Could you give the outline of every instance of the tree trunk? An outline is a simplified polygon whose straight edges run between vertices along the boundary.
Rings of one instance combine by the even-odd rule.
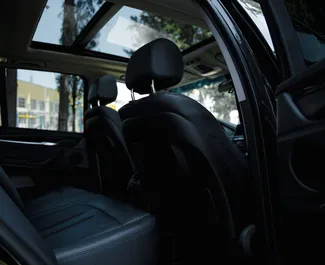
[[[77,77],[73,76],[74,77],[71,77],[73,81],[72,84],[72,116],[72,128],[73,132],[75,132],[75,128],[76,114],[76,103],[77,93],[78,85],[78,81]]]
[[[8,123],[9,127],[16,127],[17,125],[17,98],[17,69],[7,69],[7,77],[6,82],[7,94],[7,98],[8,118]]]
[[[69,100],[68,81],[68,76],[61,73],[60,78],[59,86],[60,92],[59,112],[59,116],[58,129],[60,131],[67,131],[69,111]]]
[[[76,23],[75,14],[75,9],[74,0],[65,0],[63,5],[64,7],[64,14],[63,19],[62,34],[61,41],[63,46],[70,46],[75,38]],[[63,74],[60,76],[59,89],[60,94],[59,113],[59,122],[58,129],[61,131],[67,131],[68,124],[69,108],[69,81],[68,83],[69,76]]]

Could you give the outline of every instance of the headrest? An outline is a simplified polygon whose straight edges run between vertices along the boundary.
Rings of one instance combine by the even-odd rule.
[[[131,90],[140,94],[147,94],[151,92],[152,81],[154,81],[154,87],[156,91],[163,90],[177,84],[182,80],[184,68],[183,57],[178,47],[171,41],[167,39],[160,38],[153,41],[141,47],[141,48],[134,52],[129,61],[126,73],[126,86]]]
[[[89,103],[93,105],[97,105],[98,100],[99,101],[100,105],[106,105],[116,100],[117,96],[117,84],[115,78],[109,75],[105,75],[97,79],[95,83],[91,85],[89,91],[88,95],[88,99]]]

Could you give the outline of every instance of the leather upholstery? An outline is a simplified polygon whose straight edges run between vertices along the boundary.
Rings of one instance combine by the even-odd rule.
[[[117,91],[117,86],[116,81],[113,76],[106,75],[99,78],[97,79],[95,83],[90,86],[90,88],[88,96],[88,100],[92,105],[96,105],[99,100],[100,105],[106,105],[116,100],[118,92]]]
[[[58,263],[50,247],[46,244],[45,240],[41,237],[35,228],[15,203],[8,195],[3,188],[1,183],[0,190],[0,244],[3,244],[17,260],[23,264],[34,265],[54,265]],[[4,174],[0,174],[0,178],[2,178]]]
[[[9,178],[2,168],[0,166],[0,187],[2,187],[10,197],[16,204],[20,209],[20,210],[24,211],[24,205],[16,189],[12,184]]]
[[[129,154],[124,138],[122,130],[122,123],[118,113],[114,110],[105,106],[96,106],[87,110],[84,115],[85,127],[85,134],[90,152],[97,154],[98,162],[104,193],[110,195],[123,196],[123,193],[126,193],[127,184],[135,171],[132,160]],[[97,81],[98,86],[109,84],[116,90],[116,82],[114,79],[114,85],[110,76],[107,77],[109,82]],[[94,167],[97,167],[97,161],[94,161]],[[104,88],[98,87],[98,91]],[[107,78],[105,76],[99,79]],[[100,96],[103,94],[99,94],[96,96]]]
[[[190,253],[196,253],[197,257],[213,257],[218,245],[220,254],[227,255],[228,251],[233,251],[233,246],[243,228],[251,222],[254,209],[253,204],[249,169],[244,156],[231,140],[227,137],[222,128],[213,115],[200,104],[187,96],[170,92],[158,92],[141,99],[133,101],[123,107],[119,111],[123,124],[123,130],[130,152],[143,179],[143,188],[147,194],[155,193],[157,198],[149,198],[151,206],[167,231],[183,231],[179,244],[178,249],[187,245],[187,250],[183,257]],[[142,57],[142,62],[151,63],[152,58],[170,58],[159,66],[160,71],[168,73],[160,86],[159,79],[155,80],[155,87],[166,87],[166,79],[171,78],[171,82],[175,85],[175,80],[169,72],[173,70],[175,61],[171,59],[167,50],[160,48],[156,50],[150,48],[155,42],[147,44],[146,53],[140,49],[133,54],[134,59]],[[128,66],[126,80],[130,80],[128,86],[137,92],[142,91],[148,92],[148,86],[151,81],[153,71],[151,65],[143,70],[136,70],[136,63],[141,69],[140,58]],[[190,235],[184,231],[184,222],[190,227],[195,227]],[[182,55],[178,49],[178,55],[172,53],[175,57]],[[155,65],[159,64],[159,60],[154,60]],[[178,77],[178,69],[174,71]],[[161,41],[162,46],[167,44]],[[218,240],[215,244],[209,243]]]
[[[194,100],[183,95],[170,92],[160,92],[130,103],[121,108],[119,112],[123,122],[124,134],[134,160],[141,173],[148,178],[146,184],[150,183],[150,189],[161,191],[180,188],[184,189],[184,185],[199,185],[203,187],[218,186],[223,196],[222,203],[227,203],[233,210],[227,210],[230,224],[235,220],[238,224],[243,223],[248,210],[242,205],[246,205],[244,194],[247,194],[249,185],[249,171],[247,163],[241,152],[226,135],[214,116],[201,105]],[[232,227],[233,235],[235,227]],[[141,151],[138,150],[141,144]]]
[[[69,187],[63,187],[33,200],[25,202],[24,214],[3,188],[6,185],[12,186],[11,182],[1,182],[0,191],[0,244],[4,245],[16,259],[23,264],[32,265],[51,265],[62,264],[66,265],[101,264],[123,265],[130,264],[155,264],[156,260],[157,235],[155,219],[152,215],[135,209],[128,205],[108,198],[104,196]],[[5,177],[1,173],[0,178]]]
[[[154,81],[154,86],[156,91],[163,90],[177,84],[182,80],[184,67],[183,58],[176,44],[169,40],[160,38],[153,41],[143,46],[134,53],[129,60],[126,75],[126,85],[131,91],[131,89],[140,94],[147,94],[151,92],[152,81]]]
[[[59,264],[153,264],[155,257],[155,249],[157,241],[155,228],[155,221],[154,217],[147,213],[137,210],[126,204],[106,198],[107,197],[68,187],[64,187],[59,190],[54,191],[47,195],[32,201],[26,204],[26,209],[28,217],[54,252]]]

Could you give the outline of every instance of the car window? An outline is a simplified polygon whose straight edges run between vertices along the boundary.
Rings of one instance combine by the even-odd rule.
[[[76,132],[80,133],[83,132],[84,82],[82,78],[78,76],[40,71],[13,69],[7,70],[7,90],[8,114],[8,119],[9,127],[24,128],[43,130]],[[11,78],[11,75],[16,75],[16,78]]]
[[[208,28],[202,28],[198,26],[189,24],[185,24],[173,19],[153,13],[133,8],[127,6],[123,6],[107,23],[98,33],[86,48],[91,50],[115,55],[128,58],[138,49],[144,45],[158,38],[167,38],[174,42],[182,51],[187,49],[202,41],[207,39],[213,35]]]
[[[325,57],[325,26],[324,22],[325,14],[325,2],[318,0],[285,0],[285,3],[298,37],[305,60],[308,66],[319,61]]]
[[[105,2],[104,0],[88,1],[47,0],[44,10],[36,30],[33,40],[34,41],[56,44],[60,44],[64,46],[70,46],[100,8]]]
[[[224,77],[213,79],[205,79],[171,90],[174,92],[183,94],[195,100],[202,105],[214,115],[218,119],[226,122],[231,123],[236,125],[240,123],[239,117],[233,85],[231,80],[225,80]]]
[[[268,44],[273,52],[275,51],[269,30],[263,13],[260,5],[257,1],[253,0],[238,0],[238,2],[249,16],[262,34]]]
[[[126,86],[125,84],[121,82],[117,82],[118,91],[118,95],[116,101],[107,105],[107,106],[112,108],[117,111],[122,107],[131,101],[132,101],[131,92]],[[148,94],[143,95],[137,94],[139,93],[134,93],[135,100],[148,96]]]

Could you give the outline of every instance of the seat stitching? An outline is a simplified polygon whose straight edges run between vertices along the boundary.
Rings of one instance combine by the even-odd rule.
[[[68,221],[76,217],[83,215],[86,212],[83,212],[79,213],[67,218],[55,223],[56,224],[49,225],[44,227],[39,230],[41,232],[47,230],[45,229],[49,229]]]
[[[82,219],[77,222],[70,225],[68,225],[58,230],[54,231],[53,232],[48,234],[49,235],[43,235],[43,236],[45,239],[54,234],[57,234],[67,229],[83,222],[89,220],[95,216],[92,216],[94,215],[90,216],[86,218]]]
[[[81,200],[79,201],[77,201],[68,205],[60,205],[49,210],[42,212],[40,212],[29,216],[27,217],[31,220],[38,218],[40,218],[46,215],[57,212],[58,211],[66,209],[73,207],[77,205],[82,205],[85,203]],[[90,205],[86,204],[84,204],[88,206]]]
[[[58,259],[58,262],[62,262],[73,259],[90,252],[93,252],[103,247],[105,247],[118,243],[127,239],[132,239],[143,233],[149,231],[153,226],[154,228],[155,220],[153,220],[140,230],[135,233],[130,235],[126,235],[120,238],[118,238],[115,240],[111,241],[96,245],[90,248],[70,256],[63,257]]]

